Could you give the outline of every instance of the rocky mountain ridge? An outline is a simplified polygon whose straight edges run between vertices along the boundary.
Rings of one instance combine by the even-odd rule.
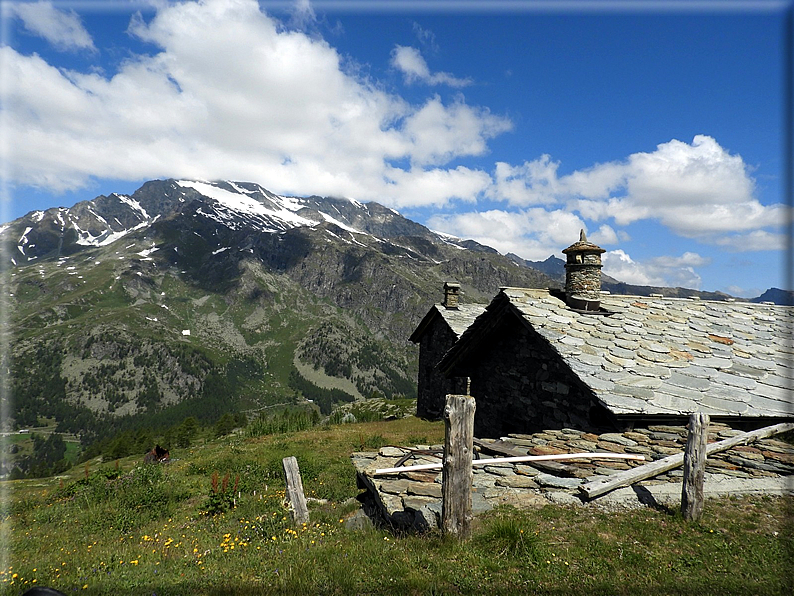
[[[195,412],[212,419],[229,410],[254,410],[311,399],[327,412],[335,401],[379,395],[385,397],[413,396],[417,354],[407,338],[431,303],[438,301],[444,280],[460,280],[467,300],[482,302],[491,299],[494,289],[505,285],[546,286],[554,282],[540,272],[514,264],[488,247],[438,234],[376,203],[363,204],[345,199],[279,197],[254,184],[165,180],[148,182],[130,196],[113,194],[65,208],[34,212],[1,228],[3,267],[10,277],[9,294],[14,352],[10,362],[14,395],[13,424],[34,425],[40,417],[56,418],[65,430],[90,434],[145,418],[152,424],[166,424]]]

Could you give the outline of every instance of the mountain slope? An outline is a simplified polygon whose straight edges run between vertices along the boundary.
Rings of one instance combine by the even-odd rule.
[[[12,372],[14,423],[24,427],[45,416],[59,419],[62,428],[94,436],[133,424],[170,424],[192,414],[209,420],[231,410],[254,410],[304,399],[295,375],[308,370],[314,382],[329,387],[347,386],[350,397],[414,395],[417,353],[406,340],[431,303],[438,301],[444,280],[461,281],[467,301],[488,301],[497,287],[506,285],[545,286],[554,283],[542,273],[516,264],[487,247],[439,235],[376,203],[363,204],[345,199],[279,197],[255,184],[164,180],[148,182],[130,196],[112,194],[66,208],[31,213],[1,228],[2,264],[10,279],[13,347]]]

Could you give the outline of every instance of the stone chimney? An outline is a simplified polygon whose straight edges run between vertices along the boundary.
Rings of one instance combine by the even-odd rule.
[[[445,282],[443,287],[444,289],[444,298],[442,305],[447,309],[458,309],[460,292],[460,284],[456,282]]]
[[[568,257],[565,265],[566,275],[565,291],[566,295],[566,302],[569,307],[576,310],[595,311],[600,310],[601,272],[601,255],[605,250],[587,240],[584,230],[580,230],[580,240],[562,251]]]

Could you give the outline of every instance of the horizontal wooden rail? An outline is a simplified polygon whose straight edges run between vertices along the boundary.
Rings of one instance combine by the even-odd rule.
[[[641,455],[609,453],[573,453],[571,454],[555,454],[535,456],[522,456],[472,460],[472,466],[479,466],[508,463],[516,463],[538,461],[547,461],[577,459],[619,459],[644,461],[645,457]],[[372,475],[390,474],[404,472],[414,472],[438,469],[443,467],[443,463],[435,463],[431,464],[423,464],[411,466],[403,466],[391,468],[376,469]]]
[[[579,489],[587,498],[591,499],[611,491],[657,475],[682,465],[684,460],[684,453],[681,452],[645,465],[619,472],[601,480],[601,479],[581,485]],[[717,442],[708,444],[706,448],[706,456],[730,449],[732,447],[745,444],[781,433],[794,430],[794,423],[782,423],[748,432]]]

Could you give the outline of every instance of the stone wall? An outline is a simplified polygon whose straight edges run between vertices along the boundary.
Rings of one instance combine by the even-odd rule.
[[[462,369],[468,371],[471,378],[471,395],[476,399],[475,432],[476,437],[497,437],[512,433],[528,433],[546,429],[558,429],[569,427],[585,430],[604,427],[597,422],[610,420],[610,416],[596,400],[592,392],[581,383],[544,339],[508,314],[489,335],[493,340],[487,345],[480,346],[475,357],[470,357]]]
[[[509,436],[503,441],[483,441],[483,447],[475,447],[475,459],[495,457],[488,450],[488,445],[498,445],[516,455],[541,455],[598,451],[644,455],[647,461],[581,459],[562,462],[498,463],[473,467],[472,508],[475,515],[502,505],[524,508],[542,507],[551,503],[563,505],[614,508],[668,505],[677,507],[680,502],[683,469],[678,467],[589,501],[583,497],[580,488],[582,484],[682,452],[686,446],[687,430],[684,426],[652,425],[631,431],[596,434],[569,428]],[[424,531],[438,527],[441,522],[441,470],[434,470],[374,476],[375,469],[392,467],[407,454],[406,466],[440,462],[444,445],[418,445],[412,448],[384,447],[374,453],[354,453],[351,458],[357,473],[358,487],[367,491],[361,502],[370,503],[369,515],[391,527]],[[773,436],[711,455],[706,460],[705,492],[707,497],[736,496],[743,494],[791,495],[794,490],[794,445]],[[707,438],[710,443],[743,433],[724,424],[711,422]]]
[[[441,317],[436,317],[422,336],[420,346],[417,404],[417,417],[429,419],[441,419],[447,394],[455,394],[466,393],[466,379],[446,378],[436,369],[436,365],[458,338]]]

